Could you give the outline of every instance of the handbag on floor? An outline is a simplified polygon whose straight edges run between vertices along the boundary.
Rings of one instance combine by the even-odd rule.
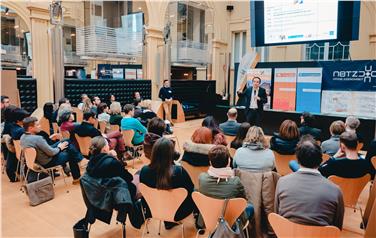
[[[228,199],[225,199],[224,205],[222,211],[222,213],[218,221],[217,227],[215,229],[211,235],[210,238],[244,238],[246,237],[242,229],[240,229],[239,222],[240,221],[236,221],[232,228],[231,228],[227,222],[224,218],[224,217],[228,202]]]
[[[30,204],[31,206],[35,206],[45,202],[53,199],[54,197],[54,191],[52,179],[49,175],[48,177],[29,183],[25,185],[26,194],[28,195]]]

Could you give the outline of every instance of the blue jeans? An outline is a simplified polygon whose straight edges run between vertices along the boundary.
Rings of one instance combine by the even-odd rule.
[[[296,160],[292,160],[289,162],[289,166],[292,171],[295,172],[298,170],[299,170],[300,166]]]
[[[60,165],[64,165],[68,162],[70,167],[73,179],[77,179],[80,178],[80,171],[78,163],[83,159],[83,157],[81,153],[77,150],[73,144],[69,144],[69,146],[64,150],[55,155],[49,163],[43,166],[43,167],[48,168]],[[58,142],[52,145],[51,146],[51,147],[56,148],[59,143],[61,143],[62,142]]]
[[[254,208],[252,204],[250,203],[248,203],[246,207],[245,212],[249,220],[250,219],[254,216]]]

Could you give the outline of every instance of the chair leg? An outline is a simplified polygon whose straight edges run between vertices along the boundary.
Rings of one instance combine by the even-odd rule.
[[[125,223],[122,223],[122,237],[125,238],[126,238],[126,230]]]
[[[363,228],[365,229],[366,227],[364,218],[362,209],[359,205],[359,207],[361,218],[361,223]]]
[[[184,225],[185,224],[181,223],[182,229],[182,238],[186,237],[184,235]]]
[[[162,221],[160,219],[159,221],[159,228],[158,235],[162,234],[161,233],[161,225]]]
[[[68,186],[66,182],[65,175],[63,167],[60,167],[60,168],[63,178],[63,179],[66,189]],[[66,192],[69,193],[69,189],[68,188]]]

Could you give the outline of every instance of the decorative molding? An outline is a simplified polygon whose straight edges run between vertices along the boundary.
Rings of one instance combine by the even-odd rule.
[[[32,19],[34,18],[43,20],[48,21],[50,20],[50,14],[49,9],[42,8],[33,6],[29,6],[26,8],[30,10],[30,19]]]
[[[369,43],[376,43],[376,34],[370,34],[369,37]]]

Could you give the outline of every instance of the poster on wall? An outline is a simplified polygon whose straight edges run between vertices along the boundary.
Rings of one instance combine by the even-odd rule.
[[[136,74],[136,69],[125,69],[125,79],[128,80],[134,80],[138,77],[136,77],[137,73]]]
[[[299,112],[307,111],[313,113],[321,113],[320,105],[321,107],[321,95],[322,73],[322,68],[298,68],[297,80],[296,95],[296,111]]]
[[[137,79],[139,80],[143,79],[143,70],[141,69],[137,69]]]
[[[273,109],[277,110],[288,111],[295,111],[296,88],[296,80],[297,68],[275,68],[274,77],[274,86],[273,105]]]
[[[376,92],[354,91],[335,91],[323,90],[322,94],[321,113],[326,114],[337,114],[346,116],[351,115],[357,116],[359,117],[376,118]]]
[[[247,80],[247,88],[250,87],[252,87],[252,80],[254,77],[258,77],[261,79],[261,83],[260,87],[264,88],[266,90],[267,98],[267,103],[264,104],[264,109],[270,109],[271,107],[271,90],[272,84],[271,86],[272,69],[270,68],[258,68],[254,69],[249,69],[246,74]]]
[[[124,69],[122,68],[113,68],[112,71],[113,79],[124,79]]]

